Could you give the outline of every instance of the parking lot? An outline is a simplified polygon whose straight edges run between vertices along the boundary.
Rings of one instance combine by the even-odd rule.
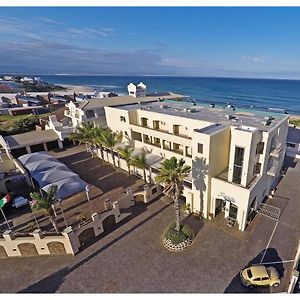
[[[245,293],[250,292],[277,293],[286,291],[291,273],[293,260],[298,246],[300,229],[298,194],[300,183],[300,163],[293,164],[279,184],[275,196],[267,202],[281,208],[281,216],[276,227],[276,221],[262,215],[256,217],[246,232],[242,233],[228,230],[224,222],[224,229],[209,220],[196,220],[192,216],[185,220],[190,223],[196,233],[196,237],[191,247],[180,253],[172,253],[163,248],[161,244],[161,235],[170,222],[174,219],[174,211],[171,202],[163,197],[146,206],[137,216],[129,220],[113,231],[84,250],[74,257],[69,256],[38,257],[6,259],[1,262],[0,276],[1,292],[58,292],[62,293],[79,292],[167,292],[229,293]],[[280,286],[275,288],[261,288],[247,289],[242,286],[238,276],[240,270],[250,264],[261,262],[264,255],[263,263],[275,266],[282,275]]]
[[[62,206],[62,210],[68,225],[78,226],[81,220],[90,218],[92,212],[100,212],[104,210],[104,201],[108,200],[112,202],[118,199],[123,192],[129,187],[134,191],[143,186],[143,181],[133,176],[128,176],[126,172],[119,169],[115,170],[110,164],[104,163],[98,158],[91,158],[90,153],[85,152],[85,145],[76,146],[48,152],[53,156],[59,159],[73,171],[79,175],[81,179],[85,181],[89,187],[89,192],[91,207],[87,199],[85,191],[76,194],[63,201]],[[28,204],[26,206],[16,209],[11,209],[7,210],[6,214],[10,224],[14,231],[22,232],[31,231],[38,227]],[[41,229],[47,231],[53,231],[53,228],[48,219],[42,212],[35,212],[36,219]],[[59,205],[56,206],[58,216],[57,221],[59,229],[63,230],[66,225]],[[1,227],[2,231],[6,230],[7,226],[4,222]]]

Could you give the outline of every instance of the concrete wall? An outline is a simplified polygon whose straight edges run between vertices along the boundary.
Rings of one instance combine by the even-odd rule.
[[[15,236],[12,231],[7,231],[3,233],[3,238],[0,238],[0,247],[5,250],[3,257],[5,257],[6,252],[7,257],[20,256],[46,255],[53,254],[70,254],[74,255],[78,252],[78,248],[74,245],[74,241],[71,236],[73,235],[72,229],[68,227],[59,235],[56,234],[50,235],[49,234],[45,235],[37,228],[33,233],[29,233],[28,236],[19,237]]]

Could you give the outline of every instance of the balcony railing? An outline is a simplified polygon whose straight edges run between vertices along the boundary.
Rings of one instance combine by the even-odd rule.
[[[271,148],[270,155],[275,157],[279,157],[279,156],[283,149],[283,145],[282,143],[278,143],[272,147]]]
[[[163,133],[165,133],[172,136],[177,136],[185,139],[192,140],[190,139],[192,138],[187,135],[179,133],[172,133],[167,130],[164,129],[151,127],[147,125],[143,124],[144,125],[131,124],[131,125],[140,127],[149,129],[155,131]]]
[[[161,144],[159,143],[154,143],[148,140],[144,140],[145,145],[146,144],[160,148],[161,148]]]
[[[163,149],[168,151],[176,153],[180,155],[183,155],[183,150],[178,149],[174,149],[167,147],[163,147]]]
[[[267,170],[267,174],[271,176],[276,176],[276,174],[278,169],[278,165],[274,164],[269,166],[268,166]]]

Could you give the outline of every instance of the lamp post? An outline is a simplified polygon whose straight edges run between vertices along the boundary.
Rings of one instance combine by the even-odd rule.
[[[60,198],[58,198],[58,201],[60,209],[61,210],[64,221],[66,228],[68,227],[68,226],[64,213],[62,205],[62,199]]]
[[[41,229],[38,222],[35,214],[34,211],[33,207],[37,202],[36,200],[32,199],[31,203],[29,200],[28,203],[29,205],[33,216],[38,228],[38,229],[42,230]]]
[[[89,195],[89,188],[87,185],[85,188],[87,199],[89,203],[91,209],[92,215],[94,213],[93,210]]]

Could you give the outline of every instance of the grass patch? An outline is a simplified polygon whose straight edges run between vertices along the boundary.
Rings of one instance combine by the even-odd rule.
[[[289,123],[298,127],[300,127],[300,119],[291,119],[290,118]]]
[[[175,222],[173,222],[168,228],[164,235],[165,238],[171,241],[175,245],[180,243],[184,241],[188,238],[192,239],[194,235],[193,231],[192,230],[189,226],[185,224],[181,225],[180,231],[178,233],[175,229]]]

